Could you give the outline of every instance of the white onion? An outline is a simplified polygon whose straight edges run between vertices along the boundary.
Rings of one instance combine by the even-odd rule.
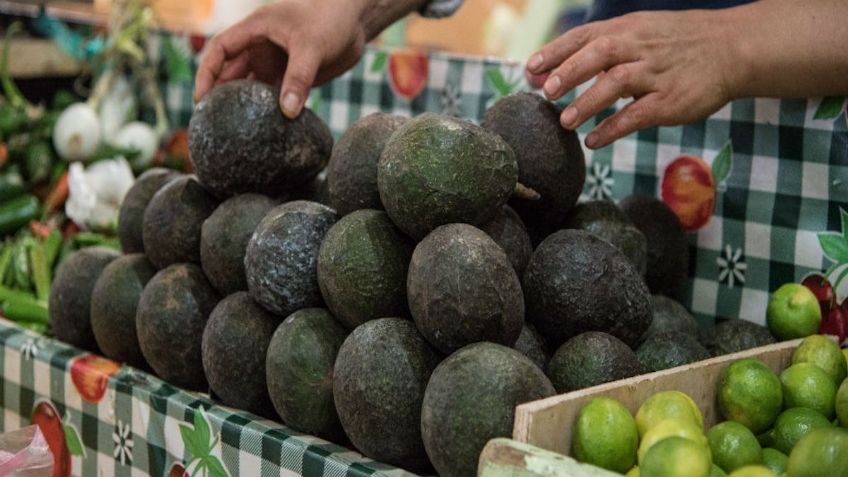
[[[150,164],[158,148],[159,142],[158,137],[153,127],[143,122],[132,122],[123,127],[117,134],[114,140],[114,145],[124,148],[138,150],[140,154],[136,158],[133,162],[136,167],[144,167]]]
[[[137,107],[136,100],[132,87],[128,80],[124,76],[120,76],[115,79],[109,92],[103,99],[99,108],[100,125],[102,138],[107,142],[111,143],[116,136],[119,130],[132,119]]]
[[[53,132],[53,141],[55,149],[61,158],[70,161],[86,160],[92,156],[100,145],[101,138],[99,117],[96,112],[85,103],[76,103],[63,111],[55,124]]]

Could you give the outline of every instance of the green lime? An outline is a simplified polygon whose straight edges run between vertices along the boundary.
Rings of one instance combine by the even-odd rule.
[[[711,467],[710,477],[727,477],[727,474],[719,467],[713,463]]]
[[[779,477],[774,473],[768,468],[762,465],[752,465],[743,467],[731,473],[728,477]]]
[[[638,466],[635,466],[629,470],[625,475],[625,477],[640,477],[640,470]]]
[[[837,392],[837,386],[828,375],[817,366],[809,363],[800,363],[791,366],[782,372],[780,379],[782,384],[785,408],[800,407],[806,407],[819,412],[827,418],[832,419],[835,414],[835,400]]]
[[[841,426],[848,427],[848,378],[841,383],[838,389],[835,401],[835,411]]]
[[[838,386],[848,375],[848,367],[842,351],[833,339],[820,335],[813,335],[804,339],[797,349],[793,352],[792,359],[792,364],[805,363],[810,363],[816,365],[828,374]]]
[[[708,440],[704,435],[702,429],[687,419],[679,419],[673,418],[661,421],[649,430],[644,435],[638,448],[638,461],[641,463],[649,449],[654,445],[664,439],[671,437],[680,437],[685,438],[705,447],[708,447]]]
[[[805,435],[814,429],[819,428],[833,427],[833,425],[827,418],[817,411],[803,407],[794,407],[787,410],[780,414],[775,422],[773,435],[774,439],[774,448],[788,455],[797,442]]]
[[[819,328],[822,317],[819,303],[815,295],[805,286],[795,283],[789,283],[780,287],[770,298],[767,309],[767,323],[769,329],[775,337],[782,341],[806,337],[817,333]]]
[[[788,477],[831,477],[848,475],[848,430],[835,427],[824,429],[816,429],[799,440],[789,457],[788,472]]]
[[[848,348],[843,348],[842,351],[844,357],[846,361],[846,365],[848,365]]]
[[[719,411],[725,419],[739,422],[747,427],[756,434],[760,433],[768,429],[782,409],[783,399],[780,379],[769,367],[759,360],[751,358],[746,358],[733,363],[723,370],[719,378],[718,387],[718,397]]]
[[[710,477],[711,461],[709,449],[705,446],[683,437],[668,437],[658,442],[651,447],[640,466],[641,477]]]
[[[763,448],[763,464],[770,469],[776,474],[780,475],[786,472],[788,464],[788,456],[784,453],[778,450],[771,448]]]
[[[655,394],[648,398],[639,408],[635,418],[640,437],[644,436],[647,431],[662,420],[673,418],[688,419],[702,429],[704,425],[702,413],[693,400],[687,394],[677,391],[664,391]]]
[[[577,419],[573,443],[574,456],[579,460],[614,472],[623,473],[632,468],[636,462],[636,454],[639,438],[635,422],[631,414],[622,404],[615,400],[607,398],[596,398],[583,407]]]
[[[726,472],[732,472],[741,467],[763,463],[762,449],[756,437],[748,428],[741,424],[733,421],[726,421],[711,428],[707,434],[714,463],[720,467]]]

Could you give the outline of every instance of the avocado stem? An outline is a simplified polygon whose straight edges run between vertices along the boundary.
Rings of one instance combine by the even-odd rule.
[[[541,195],[537,191],[518,182],[515,187],[513,197],[524,200],[529,200],[536,201],[541,199]]]

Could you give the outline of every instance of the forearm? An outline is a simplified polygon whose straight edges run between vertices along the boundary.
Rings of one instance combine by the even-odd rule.
[[[427,3],[427,0],[358,0],[362,2],[363,12],[362,20],[367,38],[369,40],[373,39],[394,22],[410,13],[419,9]]]
[[[736,78],[731,93],[735,97],[807,97],[848,94],[848,29],[845,24],[848,17],[848,3],[844,0],[762,0],[751,4],[723,11],[728,29],[728,47],[735,50],[734,63],[727,66],[734,70]]]

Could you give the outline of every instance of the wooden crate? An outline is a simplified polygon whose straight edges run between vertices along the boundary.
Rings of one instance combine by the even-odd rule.
[[[779,374],[790,364],[793,352],[802,340],[795,340],[749,350],[667,370],[635,377],[524,404],[517,407],[513,435],[515,440],[567,455],[571,454],[571,430],[582,407],[596,397],[608,397],[618,400],[634,414],[645,400],[659,391],[676,390],[686,393],[696,402],[703,413],[706,427],[714,425],[720,418],[717,411],[716,388],[720,374],[728,365],[742,358],[758,358]]]

